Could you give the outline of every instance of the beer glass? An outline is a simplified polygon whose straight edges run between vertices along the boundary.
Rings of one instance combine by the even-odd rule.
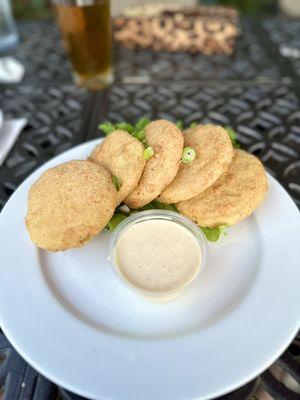
[[[75,82],[92,90],[100,89],[110,84],[113,80],[112,53],[112,39],[110,9],[110,0],[53,0],[56,16],[65,46],[72,64]]]
[[[0,0],[0,52],[8,50],[16,45],[18,41],[18,36],[15,23],[12,14],[10,0]]]

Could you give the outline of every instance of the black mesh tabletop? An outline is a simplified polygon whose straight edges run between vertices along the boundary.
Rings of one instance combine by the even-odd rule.
[[[0,85],[0,107],[7,117],[27,117],[28,123],[0,170],[0,210],[18,186],[33,170],[52,157],[77,144],[101,135],[97,128],[98,124],[106,120],[133,122],[143,116],[151,118],[166,118],[172,120],[183,120],[185,124],[195,121],[204,123],[209,122],[232,126],[236,131],[242,147],[259,157],[264,163],[267,169],[285,188],[299,206],[300,198],[300,21],[280,18],[254,19],[247,18],[241,20],[241,33],[233,56],[214,55],[210,56],[163,52],[159,53],[143,50],[134,51],[116,46],[115,55],[116,81],[112,87],[103,91],[91,93],[72,84],[70,65],[60,44],[58,31],[52,22],[24,22],[19,24],[21,42],[11,54],[25,65],[26,75],[19,85]],[[0,400],[2,395],[4,400],[52,400],[56,399],[77,400],[81,398],[54,385],[30,367],[16,352],[0,330]],[[300,340],[299,335],[276,363],[268,370],[251,382],[232,393],[222,397],[223,400],[243,400],[255,396],[259,399],[300,400],[300,395],[285,386],[279,378],[284,373],[287,379],[300,383]]]

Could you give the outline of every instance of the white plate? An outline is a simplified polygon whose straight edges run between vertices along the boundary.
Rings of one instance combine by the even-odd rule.
[[[270,190],[262,206],[247,220],[228,230],[228,236],[219,243],[209,245],[208,266],[199,280],[177,300],[163,304],[150,303],[138,297],[116,280],[106,260],[108,232],[104,232],[83,248],[56,254],[39,250],[29,239],[24,223],[29,187],[45,169],[71,159],[86,158],[97,142],[93,141],[77,147],[57,157],[43,166],[25,181],[10,199],[0,216],[0,325],[17,351],[34,367],[52,381],[72,391],[93,399],[136,400],[176,400],[209,399],[235,389],[253,378],[265,369],[283,352],[299,329],[300,311],[300,249],[299,245],[300,229],[299,212],[287,193],[273,178],[269,176]]]

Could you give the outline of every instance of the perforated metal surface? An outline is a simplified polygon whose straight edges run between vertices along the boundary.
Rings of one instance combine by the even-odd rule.
[[[54,85],[46,86],[19,86],[8,88],[3,87],[0,93],[0,101],[1,107],[6,117],[26,117],[28,121],[27,125],[23,131],[6,161],[0,169],[0,209],[14,190],[31,172],[48,159],[84,140],[84,133],[81,129],[83,107],[87,103],[88,93],[84,90],[71,85],[58,86]]]
[[[257,31],[257,21],[242,19],[240,27],[241,35],[237,42],[235,53],[230,57],[223,55],[216,55],[208,57],[200,54],[194,55],[179,53],[156,52],[143,50],[133,51],[117,46],[115,50],[116,68],[117,79],[121,80],[129,77],[135,79],[139,77],[158,80],[204,80],[258,80],[262,79],[269,80],[282,78],[286,75],[272,59],[272,56],[261,41],[262,30]],[[25,80],[30,81],[38,81],[43,84],[53,82],[71,82],[71,68],[61,44],[58,30],[52,22],[43,23],[37,22],[30,23],[24,22],[19,26],[20,34],[20,45],[13,53],[26,67]]]
[[[71,67],[69,62],[65,55],[65,52],[62,46],[58,30],[52,22],[21,22],[18,27],[20,34],[20,44],[12,53],[16,58],[24,64],[26,70],[25,79],[27,81],[38,82],[38,84],[49,84],[57,82],[72,83]]]
[[[9,87],[0,87],[0,106],[8,117],[27,117],[29,122],[0,170],[0,208],[19,184],[38,166],[53,156],[78,143],[99,136],[97,124],[103,120],[119,121],[124,120],[133,121],[142,116],[153,118],[183,119],[186,124],[193,121],[218,123],[236,128],[242,146],[262,159],[270,173],[278,179],[300,206],[300,87],[298,61],[281,57],[281,45],[287,43],[297,46],[300,21],[288,21],[283,25],[278,19],[258,20],[242,20],[242,34],[238,41],[235,55],[230,58],[223,56],[209,57],[139,51],[135,52],[120,48],[116,49],[117,82],[110,90],[92,94],[76,87],[71,82],[70,66],[59,43],[58,32],[52,23],[24,23],[20,26],[21,44],[13,54],[26,64],[27,71],[25,79],[21,85]],[[29,367],[11,347],[1,332],[0,335],[0,392],[4,385],[4,400],[30,400],[79,399],[81,398],[58,388]],[[271,394],[274,399],[289,400],[299,399],[299,395],[287,390],[269,370],[259,378],[235,392],[223,397],[222,400],[248,399],[259,387]],[[292,376],[300,382],[299,360],[300,348],[298,338],[278,362]],[[137,81],[142,84],[128,84]]]
[[[269,36],[271,41],[276,47],[281,56],[285,58],[286,63],[290,66],[293,74],[298,78],[300,77],[300,43],[299,39],[300,35],[300,25],[299,20],[281,19],[272,18],[263,21],[262,24],[263,27],[266,31]]]

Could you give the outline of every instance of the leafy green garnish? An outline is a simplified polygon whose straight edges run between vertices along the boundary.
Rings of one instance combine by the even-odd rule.
[[[145,160],[149,160],[154,154],[154,151],[152,147],[151,146],[147,146],[149,147],[145,148],[143,155],[143,156]]]
[[[116,129],[114,125],[109,122],[108,122],[101,124],[97,127],[105,133],[105,135],[107,135],[111,133]]]
[[[145,133],[144,129],[140,129],[142,130],[136,131],[134,133],[135,138],[143,142],[143,141],[145,138]]]
[[[184,125],[182,120],[177,120],[179,121],[176,121],[175,125],[176,125],[178,129],[183,130],[184,129]]]
[[[147,146],[145,143],[145,134],[144,129],[150,122],[151,121],[147,118],[140,118],[136,123],[135,125],[125,122],[121,122],[114,124],[107,122],[99,125],[98,128],[104,132],[106,136],[107,135],[118,129],[125,131],[132,135],[139,140],[143,142],[146,148]]]
[[[161,203],[155,200],[148,204],[138,209],[132,210],[128,213],[123,213],[119,211],[116,212],[108,223],[106,227],[111,231],[115,229],[121,222],[129,216],[137,212],[138,212],[157,209],[170,210],[168,211],[178,212],[176,206],[173,204],[167,204]],[[118,208],[120,209],[122,206]]]
[[[134,211],[143,211],[155,209],[159,209],[171,211],[175,212],[179,212],[178,211],[175,205],[176,204],[168,204],[162,203],[156,200],[153,200],[153,201],[142,207]]]
[[[135,132],[136,131],[140,131],[144,129],[150,122],[151,121],[147,118],[140,118],[136,123],[134,127]]]
[[[218,241],[221,235],[223,234],[226,236],[227,234],[225,230],[225,226],[220,226],[215,228],[201,227],[202,232],[204,233],[208,241],[213,242],[214,242]]]
[[[113,231],[122,221],[126,219],[128,215],[121,213],[115,213],[105,227],[111,231]]]
[[[136,123],[134,127],[133,134],[138,140],[142,141],[142,142],[146,148],[147,146],[147,144],[145,138],[145,133],[144,129],[150,122],[151,121],[147,118],[140,118]]]
[[[113,175],[112,176],[112,181],[117,191],[119,191],[122,185],[120,180],[117,176]]]
[[[167,204],[159,202],[155,200],[152,202],[154,207],[158,209],[168,210],[169,211],[178,212],[177,208],[175,204]]]
[[[240,145],[237,140],[237,136],[235,131],[230,127],[225,127],[225,129],[227,132],[234,148],[240,148]]]
[[[131,124],[124,122],[120,122],[122,123],[118,123],[115,125],[116,129],[117,129],[123,130],[131,134],[134,130],[134,128]]]
[[[131,134],[134,130],[134,128],[131,124],[124,122],[113,124],[111,122],[107,122],[102,124],[101,124],[97,127],[101,130],[107,135],[113,132],[118,129],[125,131]]]
[[[130,213],[124,213],[117,211],[113,216],[107,225],[108,230],[113,230],[125,219],[129,216],[135,213],[149,210],[153,210],[158,209],[171,211],[178,212],[175,204],[165,204],[160,202],[154,199],[153,201],[144,206],[137,209],[131,210]],[[210,242],[217,242],[222,234],[226,236],[227,234],[225,230],[225,226],[218,226],[220,227],[212,228],[202,227],[200,228],[205,235],[207,240]]]
[[[177,120],[175,124],[180,130],[182,130],[186,129],[182,120]],[[194,121],[190,123],[188,127],[189,128],[193,128],[197,126],[198,124],[198,123]]]

